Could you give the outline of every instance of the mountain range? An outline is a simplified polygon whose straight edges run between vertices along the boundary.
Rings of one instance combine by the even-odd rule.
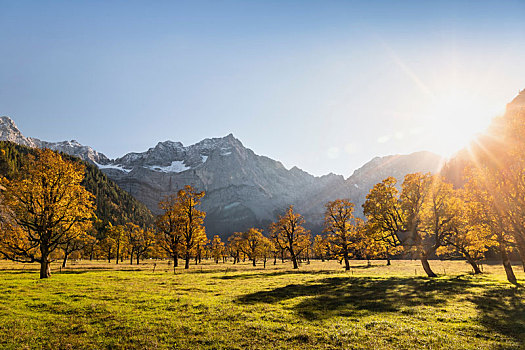
[[[9,117],[0,117],[0,140],[10,141],[30,147],[48,148],[81,158],[96,165],[123,189],[143,203],[154,213],[159,213],[158,202],[163,196],[174,193],[188,183],[207,193],[202,201],[202,208],[207,213],[205,223],[209,237],[217,233],[224,238],[237,231],[242,231],[254,226],[266,229],[269,223],[289,205],[293,204],[297,212],[305,216],[307,228],[318,234],[322,229],[325,202],[338,198],[348,198],[355,204],[357,214],[362,215],[361,206],[371,187],[390,175],[402,181],[405,174],[413,172],[438,172],[444,162],[444,158],[429,152],[418,152],[407,155],[396,155],[374,158],[345,179],[342,175],[331,174],[316,177],[296,167],[287,170],[281,162],[254,153],[231,134],[221,138],[205,139],[193,145],[185,146],[181,142],[164,141],[142,153],[129,153],[119,158],[112,160],[88,146],[82,145],[75,141],[49,142],[24,136]]]

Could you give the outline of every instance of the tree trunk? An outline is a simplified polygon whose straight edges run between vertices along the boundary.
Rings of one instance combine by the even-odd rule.
[[[467,261],[472,267],[474,271],[474,274],[481,274],[482,272],[479,267],[475,260],[472,258],[468,252],[469,251],[463,251],[463,255],[464,255]]]
[[[255,268],[256,264],[256,259],[254,258],[253,257],[252,262],[252,263]]]
[[[130,255],[130,265],[133,265],[133,252],[131,252]]]
[[[424,254],[422,254],[420,259],[424,270],[426,273],[428,277],[437,277],[437,276],[432,270],[429,264],[427,256]]]
[[[349,271],[350,269],[349,259],[348,256],[348,252],[345,251],[343,254],[344,259],[345,263],[345,271]]]
[[[185,258],[185,269],[189,269],[190,259],[190,254],[191,253],[187,252]]]
[[[295,253],[293,249],[294,248],[289,248],[290,256],[291,254],[291,259],[293,263],[293,269],[298,269],[298,265],[297,258],[295,255]]]
[[[117,249],[116,254],[116,264],[119,264],[119,260],[120,246],[120,241],[118,241],[117,244],[116,251]]]
[[[136,264],[139,265],[139,255],[137,252],[136,257]]]
[[[297,260],[295,256],[292,256],[293,268],[294,269],[298,269],[298,265]]]
[[[502,262],[506,273],[507,279],[510,283],[517,285],[517,280],[513,271],[511,263],[506,250],[506,245],[501,241],[500,240],[499,245],[500,251],[502,259]]]
[[[68,258],[68,253],[66,252],[64,252],[64,258],[62,264],[62,268],[66,268],[66,266]]]
[[[47,258],[47,255],[44,259],[44,256],[41,261],[40,273],[40,277],[41,279],[48,278],[51,276],[50,267],[50,263]]]

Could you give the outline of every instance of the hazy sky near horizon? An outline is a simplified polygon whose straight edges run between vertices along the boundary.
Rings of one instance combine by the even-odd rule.
[[[525,1],[156,1],[0,1],[0,114],[12,117],[25,135],[49,141],[78,140],[113,159],[131,151],[145,151],[160,141],[173,140],[189,145],[208,137],[219,137],[232,133],[254,152],[281,161],[289,168],[295,165],[317,176],[331,172],[346,176],[375,156],[427,150],[449,155],[466,143],[473,134],[486,128],[491,118],[503,112],[505,106],[525,85]]]

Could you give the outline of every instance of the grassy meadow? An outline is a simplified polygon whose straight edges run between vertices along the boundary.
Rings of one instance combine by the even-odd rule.
[[[229,262],[217,264],[209,260],[186,271],[178,267],[175,275],[166,261],[147,261],[138,266],[126,263],[117,265],[100,262],[72,262],[69,268],[60,271],[57,263],[53,264],[52,278],[39,280],[38,266],[0,261],[0,348],[9,349],[250,349],[525,349],[525,288],[517,288],[507,283],[500,264],[485,264],[483,276],[473,276],[467,263],[460,261],[431,261],[431,265],[440,276],[434,279],[426,278],[418,261],[394,261],[391,267],[381,261],[373,261],[370,268],[364,261],[352,261],[352,270],[346,273],[337,262],[312,261],[294,272],[290,263],[252,267],[250,262],[233,265]],[[525,273],[515,264],[515,271],[521,283],[525,285]]]

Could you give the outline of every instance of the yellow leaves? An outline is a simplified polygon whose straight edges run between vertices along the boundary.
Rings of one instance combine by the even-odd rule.
[[[308,250],[310,246],[310,232],[303,227],[304,219],[301,215],[293,211],[293,207],[291,204],[283,215],[278,217],[277,221],[272,223],[269,228],[272,235],[272,240],[276,246],[282,249],[286,249],[290,253],[294,269],[298,268],[297,256],[300,255],[303,250]]]
[[[326,256],[329,251],[329,244],[328,240],[325,236],[321,235],[316,235],[314,238],[313,247],[312,245],[312,250],[315,256],[322,258]]]
[[[324,206],[326,207],[325,216],[324,231],[327,232],[332,232],[332,233],[345,236],[347,231],[348,231],[355,220],[353,213],[354,209],[354,204],[348,200],[344,199],[338,199],[329,202]]]
[[[269,228],[273,238],[277,245],[284,248],[290,249],[290,247],[293,249],[301,248],[307,240],[309,243],[310,233],[301,225],[304,225],[304,218],[299,214],[294,212],[293,205],[290,205],[282,216],[279,216],[277,221],[272,223]]]
[[[329,202],[325,205],[326,209],[325,213],[324,232],[329,232],[328,239],[334,253],[338,255],[343,254],[349,256],[352,251],[357,249],[357,246],[362,239],[364,225],[363,220],[356,218],[353,214],[354,208],[354,204],[345,199],[338,199]]]
[[[201,199],[205,193],[196,191],[192,186],[187,185],[182,189],[178,191],[177,195],[172,195],[164,198],[159,204],[159,208],[165,212],[157,218],[157,226],[164,234],[161,238],[161,245],[171,254],[175,254],[178,249],[179,245],[186,251],[187,256],[191,250],[199,249],[206,244],[207,240],[204,225],[205,212],[198,209]]]
[[[81,184],[84,177],[84,165],[64,160],[59,154],[47,149],[38,151],[37,157],[30,156],[27,162],[18,176],[10,181],[2,178],[1,183],[5,188],[2,194],[2,203],[5,208],[4,212],[9,218],[6,222],[10,223],[0,238],[2,241],[0,249],[10,252],[22,260],[37,260],[48,259],[48,254],[61,245],[79,236],[90,228],[95,217],[94,212],[94,196],[86,190]],[[45,256],[41,256],[40,252],[44,252]]]
[[[397,235],[397,233],[405,229],[406,215],[402,209],[399,197],[399,192],[395,186],[397,182],[395,178],[389,177],[374,186],[366,197],[366,201],[363,205],[363,211],[367,219],[367,233],[373,236],[377,240],[382,240],[395,247],[401,243]]]
[[[217,261],[224,255],[225,251],[225,246],[224,244],[218,235],[214,235],[211,245],[211,254],[213,258]]]

